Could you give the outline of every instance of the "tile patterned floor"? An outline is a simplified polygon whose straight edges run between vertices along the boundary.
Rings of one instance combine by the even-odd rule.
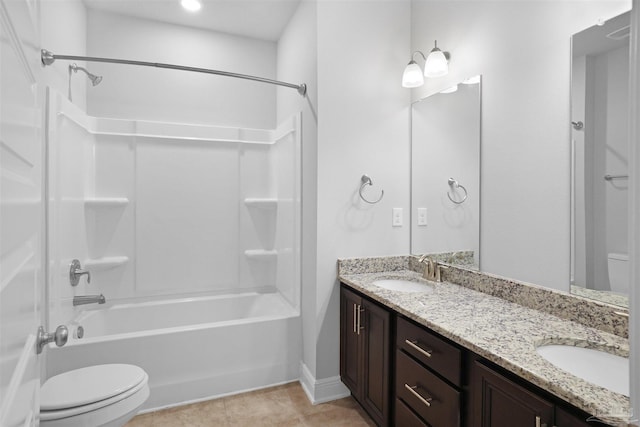
[[[313,406],[309,401],[299,383],[295,382],[279,386],[213,400],[140,415],[132,419],[125,427],[258,427],[266,426],[291,427],[295,426],[304,427],[375,427],[375,423],[369,418],[352,397]]]

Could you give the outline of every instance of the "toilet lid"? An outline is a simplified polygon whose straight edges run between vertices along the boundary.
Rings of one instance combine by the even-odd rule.
[[[66,372],[55,376],[47,380],[41,388],[41,410],[50,411],[65,409],[94,403],[123,393],[135,387],[145,379],[146,375],[145,371],[138,366],[123,364],[107,364],[87,367]]]

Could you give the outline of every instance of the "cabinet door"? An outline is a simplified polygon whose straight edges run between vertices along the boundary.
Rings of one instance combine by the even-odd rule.
[[[362,316],[358,311],[361,306],[362,298],[353,293],[341,287],[341,304],[340,327],[341,333],[340,338],[341,342],[340,347],[340,373],[342,382],[349,388],[356,399],[360,400],[360,381],[362,366],[360,362],[360,345],[361,341],[359,338],[360,330],[358,324],[359,316]]]
[[[588,417],[579,417],[568,412],[562,408],[556,406],[556,421],[554,425],[556,427],[590,427],[605,426],[608,425],[594,420],[587,421]]]
[[[390,321],[391,317],[389,312],[383,308],[363,298],[361,312],[363,329],[361,333],[363,337],[363,387],[362,404],[379,426],[388,426],[390,399],[389,387],[390,371]]]
[[[515,383],[476,361],[473,367],[473,390],[475,427],[521,427],[552,426],[554,404]]]

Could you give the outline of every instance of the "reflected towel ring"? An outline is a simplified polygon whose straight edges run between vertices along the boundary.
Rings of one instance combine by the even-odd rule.
[[[377,200],[373,201],[367,200],[363,195],[363,190],[366,185],[373,185],[372,182],[371,178],[367,175],[366,174],[361,177],[361,185],[359,191],[360,198],[365,202],[369,204],[375,204],[381,201],[384,195],[384,190],[381,190],[381,192],[380,196]]]
[[[463,200],[458,201],[454,200],[451,196],[447,190],[447,195],[450,200],[454,203],[457,204],[461,204],[465,202],[467,198],[468,194],[466,188],[458,183],[454,178],[449,178],[448,181],[448,185],[455,188],[460,188],[464,191],[464,195],[462,199]]]

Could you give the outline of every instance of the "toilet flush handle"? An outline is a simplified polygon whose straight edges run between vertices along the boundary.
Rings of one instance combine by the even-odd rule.
[[[46,333],[41,325],[38,330],[36,347],[37,355],[41,353],[45,345],[52,342],[55,342],[56,346],[61,347],[67,343],[69,332],[67,326],[61,325],[57,327],[55,332],[51,333]]]

